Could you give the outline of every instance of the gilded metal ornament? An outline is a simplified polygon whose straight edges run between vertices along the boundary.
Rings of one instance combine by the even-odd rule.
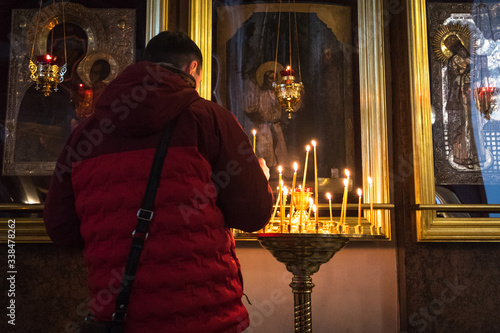
[[[434,53],[440,62],[446,62],[453,54],[449,47],[445,41],[451,36],[455,36],[470,53],[470,43],[471,33],[469,29],[466,25],[462,25],[458,23],[451,23],[453,24],[443,25],[436,31],[432,37],[431,45]]]
[[[284,76],[280,84],[273,83],[274,87],[276,96],[281,106],[285,107],[285,111],[286,111],[288,115],[288,119],[291,119],[291,115],[295,110],[294,108],[300,100],[304,92],[304,87],[302,82],[296,83],[294,76]]]

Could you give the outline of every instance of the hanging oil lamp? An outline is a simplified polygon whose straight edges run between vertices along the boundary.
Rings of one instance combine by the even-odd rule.
[[[304,91],[304,87],[302,82],[295,82],[295,78],[294,71],[289,65],[287,68],[280,72],[282,79],[280,84],[273,83],[274,88],[276,97],[280,105],[284,107],[289,119],[291,119],[291,115],[295,110],[294,108],[300,100],[302,95]]]
[[[36,90],[42,89],[44,96],[49,96],[54,91],[58,91],[57,85],[63,82],[65,74],[67,70],[66,38],[65,33],[65,26],[64,3],[62,2],[63,35],[64,47],[64,57],[65,55],[64,63],[53,54],[52,43],[51,46],[50,52],[44,55],[40,55],[36,57],[36,63],[32,60],[33,58],[34,48],[39,26],[39,22],[41,15],[42,0],[41,0],[37,18],[37,22],[31,54],[29,67],[31,74],[30,78],[36,83]],[[52,41],[54,30],[52,27]]]
[[[301,77],[300,68],[300,57],[298,49],[299,45],[298,41],[298,37],[296,13],[294,13],[295,17],[295,30],[297,50],[297,55],[299,75],[299,82],[295,82],[295,72],[292,68],[292,60],[291,15],[289,10],[289,53],[290,65],[280,72],[281,76],[281,82],[277,83],[276,80],[276,74],[279,39],[279,33],[281,17],[281,0],[280,1],[280,8],[278,18],[278,27],[277,36],[275,65],[274,76],[275,81],[273,85],[276,98],[281,106],[284,107],[288,115],[288,119],[291,119],[292,113],[296,111],[295,108],[304,93],[304,87],[302,82],[300,82]],[[290,0],[289,1],[289,9],[290,7]]]
[[[484,116],[486,120],[490,120],[492,109],[491,98],[497,88],[492,85],[491,86],[487,85],[483,86],[477,87],[473,89],[473,95],[476,107]]]
[[[472,72],[472,82],[473,96],[476,107],[484,116],[486,120],[490,119],[492,111],[492,106],[491,99],[497,88],[495,84],[496,80],[490,75],[488,60],[488,56],[477,54],[476,49],[479,41],[476,39],[473,44],[474,49],[473,56],[473,63],[474,69]],[[492,36],[491,26],[489,16],[489,8],[481,1],[473,10],[473,18],[476,24],[485,36]]]

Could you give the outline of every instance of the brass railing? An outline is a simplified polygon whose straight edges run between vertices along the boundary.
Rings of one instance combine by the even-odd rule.
[[[45,228],[41,214],[45,205],[41,204],[23,204],[1,203],[0,206],[0,243],[6,243],[9,239],[13,240],[17,243],[46,243],[50,241]]]
[[[427,210],[425,211],[434,210],[440,212],[492,212],[490,213],[500,212],[500,204],[419,204],[412,207],[413,210]]]

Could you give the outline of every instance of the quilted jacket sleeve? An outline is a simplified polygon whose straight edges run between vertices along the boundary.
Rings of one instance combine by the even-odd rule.
[[[222,108],[218,113],[216,126],[218,133],[219,154],[214,166],[212,178],[218,189],[218,205],[223,213],[226,225],[231,228],[235,228],[249,232],[258,230],[267,224],[271,216],[273,201],[272,191],[255,155],[249,140],[234,115]]]
[[[46,229],[49,236],[56,245],[70,247],[83,248],[83,240],[80,233],[80,221],[76,214],[75,207],[75,199],[71,179],[71,167],[76,155],[71,153],[75,151],[70,147],[71,135],[67,143],[60,156],[56,164],[56,168],[52,177],[47,197],[45,201],[43,216]]]

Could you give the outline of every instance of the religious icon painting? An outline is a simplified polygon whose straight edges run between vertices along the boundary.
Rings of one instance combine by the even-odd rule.
[[[500,110],[497,104],[500,75],[497,52],[491,45],[497,44],[491,22],[499,4],[489,5],[466,3],[440,3],[428,2],[428,21],[431,80],[431,88],[435,176],[436,185],[467,185],[500,184]]]
[[[276,2],[260,2],[236,1],[229,4],[223,1],[214,1],[214,55],[216,67],[213,99],[233,112],[244,129],[250,137],[253,129],[257,129],[256,154],[264,159],[273,173],[279,164],[284,167],[285,176],[291,177],[293,161],[303,160],[305,146],[315,138],[318,142],[318,166],[319,177],[326,178],[342,175],[345,167],[356,171],[356,160],[360,160],[361,152],[355,148],[355,134],[359,125],[359,108],[356,103],[359,99],[359,85],[356,75],[358,64],[358,54],[355,37],[357,12],[354,4],[344,5],[322,2],[297,3],[282,5]],[[290,118],[278,103],[272,83],[281,81],[281,72],[289,65],[295,70],[296,81],[304,84],[304,93]]]

